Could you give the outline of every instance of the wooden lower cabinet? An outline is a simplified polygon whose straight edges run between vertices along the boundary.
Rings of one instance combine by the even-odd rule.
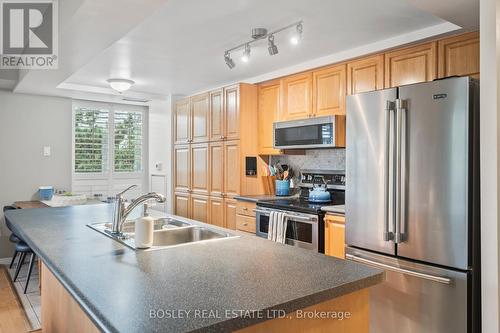
[[[332,215],[328,214],[325,217],[325,254],[328,255],[343,259],[345,259],[345,216]]]
[[[256,215],[255,211],[256,207],[256,203],[247,201],[237,200],[236,207],[236,229],[238,230],[247,232],[255,234],[256,230]]]
[[[256,230],[256,218],[254,217],[237,214],[236,217],[236,229],[238,230],[247,232],[255,234]]]
[[[69,332],[96,333],[100,331],[94,324],[70,294],[66,290],[53,274],[49,270],[42,262],[41,267],[41,272],[43,275],[41,290],[41,320],[43,332]]]
[[[324,332],[347,333],[369,333],[369,313],[370,309],[369,293],[369,289],[366,288],[320,303],[313,305],[302,310],[298,310],[290,313],[283,317],[264,321],[260,323],[234,331],[238,333],[288,332],[286,333],[301,333],[306,332],[313,333]],[[342,320],[334,319],[327,319],[312,315],[309,317],[303,315],[306,313],[329,314],[334,313],[349,313],[350,317]]]
[[[206,223],[210,222],[209,221],[209,196],[197,195],[192,194],[190,198],[190,218],[194,220]]]
[[[188,193],[174,193],[174,214],[182,217],[189,218],[190,218],[190,194]]]
[[[235,199],[227,198],[225,199],[224,200],[224,207],[225,223],[225,227],[229,229],[236,229],[236,208],[237,202]]]
[[[208,223],[221,227],[225,227],[224,201],[225,200],[221,197],[210,197],[209,202],[209,219]]]

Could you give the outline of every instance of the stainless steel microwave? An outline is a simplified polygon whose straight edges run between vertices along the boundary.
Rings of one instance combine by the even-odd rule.
[[[319,148],[329,148],[338,147],[335,134],[337,118],[334,116],[325,116],[298,120],[275,122],[273,124],[273,147],[276,149],[296,149]]]

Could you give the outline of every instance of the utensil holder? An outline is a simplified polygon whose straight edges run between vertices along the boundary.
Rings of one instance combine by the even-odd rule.
[[[290,180],[277,180],[275,181],[276,185],[276,195],[279,196],[288,196],[290,193]]]

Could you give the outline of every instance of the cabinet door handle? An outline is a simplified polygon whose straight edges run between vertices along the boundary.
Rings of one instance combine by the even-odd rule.
[[[247,223],[243,223],[243,226],[247,226],[249,224]]]

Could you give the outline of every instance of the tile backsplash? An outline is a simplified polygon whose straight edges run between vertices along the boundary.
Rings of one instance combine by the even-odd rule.
[[[320,149],[306,150],[304,155],[277,155],[271,157],[271,163],[273,164],[277,163],[289,165],[295,172],[297,177],[300,170],[311,169],[345,170],[345,149],[340,149]]]

